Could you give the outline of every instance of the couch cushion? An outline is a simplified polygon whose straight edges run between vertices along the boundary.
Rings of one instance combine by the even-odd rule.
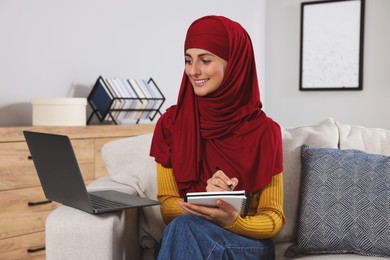
[[[156,199],[157,193],[157,187],[156,164],[154,159],[149,156],[150,145],[152,137],[152,133],[122,139],[110,142],[104,145],[102,149],[102,155],[108,171],[111,177],[114,181],[128,185],[136,190],[139,196],[143,197],[147,197],[151,199]],[[141,208],[141,214],[144,216],[140,218],[140,245],[146,248],[150,248],[154,247],[156,243],[160,241],[165,225],[162,219],[159,206]]]
[[[370,256],[379,256],[390,257],[390,209],[389,205],[390,181],[390,157],[382,155],[372,154],[357,150],[342,150],[326,148],[315,148],[303,144],[302,149],[302,177],[300,211],[296,244],[292,245],[286,252],[287,257],[302,254],[328,254],[353,253]]]
[[[137,233],[131,225],[125,223],[133,223],[137,221],[137,212],[133,209],[122,211],[99,214],[90,214],[74,208],[63,205],[61,205],[50,213],[45,222],[45,257],[34,256],[28,257],[20,257],[16,259],[48,259],[63,260],[70,259],[74,260],[87,259],[95,260],[104,259],[124,259],[124,255],[128,259],[139,259],[140,253],[139,246],[135,247],[138,241]],[[11,257],[4,257],[1,259],[11,259]]]
[[[284,242],[293,241],[295,237],[295,233],[297,218],[297,213],[299,197],[299,187],[301,171],[300,153],[301,145],[306,143],[315,146],[324,147],[337,148],[338,144],[338,131],[333,119],[328,119],[314,125],[297,127],[283,128],[282,129],[284,165],[284,208],[286,219],[285,227],[281,231],[278,236],[274,238],[274,241],[279,242]]]
[[[368,128],[360,126],[343,124],[339,122],[335,122],[339,130],[340,134],[340,149],[356,149],[371,153],[387,155],[390,155],[390,131],[388,130],[377,128]]]

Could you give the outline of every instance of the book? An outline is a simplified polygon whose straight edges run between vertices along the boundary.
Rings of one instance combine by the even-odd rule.
[[[112,107],[113,98],[106,85],[102,77],[100,76],[97,80],[95,84],[95,87],[91,92],[88,97],[90,101],[91,106],[95,109],[98,116],[100,120],[103,120],[105,116],[110,109],[111,105]]]
[[[119,120],[123,120],[127,118],[128,114],[127,108],[128,110],[130,106],[130,101],[125,98],[127,98],[127,94],[121,82],[118,77],[111,78],[111,80],[113,83],[115,91],[116,89],[117,94],[122,101],[121,111],[119,113],[118,118]]]
[[[145,110],[148,104],[148,100],[146,100],[146,97],[138,84],[135,79],[128,79],[129,84],[131,85],[138,98],[140,101],[139,105],[137,108],[138,112],[136,113],[136,117],[139,119],[137,120],[141,119],[144,114],[144,110]]]
[[[141,110],[144,111],[140,113],[140,119],[147,119],[148,111],[147,112],[149,101],[146,95],[146,93],[144,89],[139,80],[135,79],[130,79],[130,82],[135,90],[137,94],[142,101],[142,105]]]
[[[151,112],[154,106],[155,102],[153,99],[153,96],[150,90],[149,86],[145,80],[136,79],[136,81],[141,88],[144,93],[144,94],[148,101],[148,103],[145,108],[146,111],[145,112],[143,116],[144,119],[148,119]]]
[[[134,120],[135,118],[134,113],[135,115],[134,111],[137,107],[137,104],[140,103],[136,94],[130,84],[127,80],[123,78],[119,78],[126,92],[126,99],[129,103],[128,111],[126,117],[127,120]]]
[[[114,81],[113,82],[113,78],[105,78],[106,84],[113,96],[114,102],[113,101],[112,113],[115,120],[120,119],[119,114],[120,116],[121,109],[122,109],[124,105],[124,101],[121,98],[121,97],[120,93],[119,93]]]
[[[215,207],[217,199],[220,199],[231,205],[239,212],[241,216],[246,216],[248,210],[249,202],[247,198],[245,190],[240,190],[238,191],[212,192],[193,192],[187,193],[185,197],[185,201],[194,204],[212,207]]]

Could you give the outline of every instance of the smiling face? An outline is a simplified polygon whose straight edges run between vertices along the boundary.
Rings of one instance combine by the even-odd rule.
[[[185,55],[185,71],[193,87],[195,94],[199,96],[205,96],[213,92],[219,88],[224,78],[225,71],[227,66],[227,61],[219,57],[212,53],[202,49],[192,48],[186,50]]]

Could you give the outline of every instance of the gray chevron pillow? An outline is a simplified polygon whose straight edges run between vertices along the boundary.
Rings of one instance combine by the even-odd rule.
[[[352,253],[370,256],[381,256],[390,257],[390,157],[382,155],[371,154],[356,150],[341,150],[329,148],[315,148],[304,144],[301,149],[302,170],[301,199],[296,242],[286,250],[285,256],[296,256],[302,254],[333,254]]]

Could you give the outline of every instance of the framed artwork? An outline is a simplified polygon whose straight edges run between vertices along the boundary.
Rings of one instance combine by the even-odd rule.
[[[312,90],[362,90],[363,61],[364,19],[365,0],[332,0],[330,1],[323,1],[305,2],[301,3],[301,19],[300,84],[299,88],[301,91]]]

